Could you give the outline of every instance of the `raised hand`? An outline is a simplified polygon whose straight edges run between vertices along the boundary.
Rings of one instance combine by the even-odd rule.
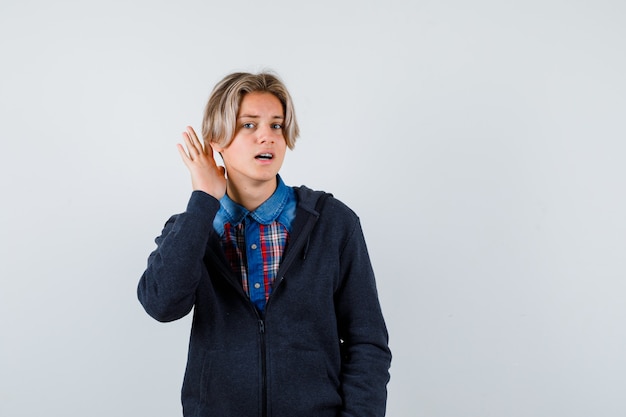
[[[213,156],[213,150],[210,145],[201,143],[193,128],[188,126],[185,132],[182,134],[185,145],[177,144],[178,150],[184,162],[191,174],[192,184],[193,190],[200,190],[218,199],[222,198],[226,191],[226,185],[225,168],[217,165]]]

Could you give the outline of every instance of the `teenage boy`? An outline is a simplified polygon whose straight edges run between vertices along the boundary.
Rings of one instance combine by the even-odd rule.
[[[278,174],[288,147],[292,149],[299,133],[291,97],[282,82],[272,74],[233,73],[216,85],[205,108],[201,142],[192,128],[188,126],[178,149],[191,175],[193,190],[185,212],[171,217],[165,225],[138,286],[138,297],[148,314],[162,322],[178,320],[194,309],[187,365],[182,390],[183,416],[252,417],[384,417],[391,356],[386,328],[380,308],[375,281],[359,220],[355,213],[331,195],[302,187],[287,187]],[[212,152],[219,152],[225,167],[217,166]]]

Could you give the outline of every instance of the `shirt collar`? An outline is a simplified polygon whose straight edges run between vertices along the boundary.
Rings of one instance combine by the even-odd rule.
[[[274,193],[264,202],[257,208],[251,212],[231,199],[226,193],[220,201],[221,207],[225,213],[226,220],[235,226],[242,222],[247,215],[254,219],[258,223],[267,225],[275,221],[280,215],[288,201],[290,189],[284,183],[279,175],[277,175],[277,187]]]

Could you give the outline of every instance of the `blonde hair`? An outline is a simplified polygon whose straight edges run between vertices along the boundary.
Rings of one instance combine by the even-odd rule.
[[[283,82],[275,75],[268,73],[255,74],[238,72],[226,76],[215,86],[205,108],[202,126],[202,134],[205,144],[212,142],[226,148],[232,141],[236,133],[236,122],[242,100],[245,95],[252,92],[265,92],[270,93],[277,97],[283,106],[284,118],[283,134],[287,145],[290,149],[294,148],[296,139],[299,135],[299,129],[295,115],[295,111],[291,97]]]

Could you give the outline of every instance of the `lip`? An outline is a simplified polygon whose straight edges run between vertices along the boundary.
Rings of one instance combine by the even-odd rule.
[[[254,158],[258,161],[267,163],[272,161],[275,157],[274,153],[270,151],[263,151],[258,153],[257,153]]]

